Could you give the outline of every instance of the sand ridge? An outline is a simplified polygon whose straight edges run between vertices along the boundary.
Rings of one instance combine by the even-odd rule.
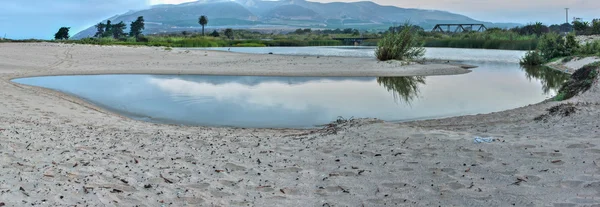
[[[210,60],[201,60],[204,51],[191,55],[155,48],[108,47],[38,43],[33,44],[0,44],[0,160],[0,201],[9,206],[39,205],[48,206],[88,205],[93,206],[388,206],[591,206],[600,204],[600,147],[598,122],[600,115],[597,83],[591,90],[571,101],[577,112],[569,116],[552,116],[542,121],[534,121],[537,116],[548,113],[547,109],[563,103],[547,102],[498,113],[405,123],[388,123],[373,119],[350,120],[321,130],[210,128],[152,124],[128,119],[98,109],[75,98],[48,90],[11,83],[10,78],[42,75],[124,73],[194,73],[203,68],[201,72],[259,74],[243,70],[249,65],[255,66],[257,71],[281,74],[301,74],[288,71],[321,64],[330,75],[343,69],[353,74],[367,63],[373,71],[389,67],[376,62],[359,63],[347,58],[310,58],[206,52]],[[474,136],[494,137],[496,142],[477,144],[473,143]],[[579,102],[580,97],[591,97]]]

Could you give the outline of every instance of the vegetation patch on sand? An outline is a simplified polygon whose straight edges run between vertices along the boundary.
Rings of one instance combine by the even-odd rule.
[[[534,118],[535,121],[539,121],[548,122],[551,117],[555,117],[558,116],[563,117],[567,117],[577,112],[577,109],[574,104],[570,103],[565,103],[567,104],[562,104],[554,106],[546,110],[548,112]]]
[[[425,53],[425,50],[422,46],[418,39],[418,35],[413,31],[411,25],[406,24],[399,32],[391,32],[387,34],[380,40],[376,49],[375,54],[378,60],[382,61],[393,60],[415,60],[422,59]]]
[[[566,82],[560,89],[557,96],[553,99],[556,101],[560,101],[569,99],[573,97],[590,89],[591,87],[597,79],[598,75],[598,71],[600,67],[600,62],[594,62],[596,63],[589,64],[576,71],[572,74],[571,79]]]

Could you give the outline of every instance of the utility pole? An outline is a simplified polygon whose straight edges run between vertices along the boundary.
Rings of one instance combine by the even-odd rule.
[[[566,22],[568,25],[569,21],[568,14],[569,8],[565,8],[566,12]]]

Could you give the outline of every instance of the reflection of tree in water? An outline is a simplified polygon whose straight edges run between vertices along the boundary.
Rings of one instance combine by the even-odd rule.
[[[381,77],[377,78],[377,82],[384,87],[389,91],[393,93],[395,99],[397,100],[399,99],[405,102],[410,104],[410,103],[414,98],[418,97],[419,89],[419,84],[425,84],[425,76],[413,76],[411,77]]]
[[[547,67],[539,66],[525,66],[521,68],[526,72],[527,79],[531,80],[533,78],[538,79],[541,81],[544,94],[547,94],[551,90],[559,90],[563,83],[567,81],[570,77],[569,75],[560,71],[552,69]]]

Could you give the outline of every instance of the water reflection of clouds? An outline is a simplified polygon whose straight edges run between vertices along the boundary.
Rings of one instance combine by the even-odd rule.
[[[408,78],[340,77],[336,78],[302,77],[205,76],[143,75],[58,76],[20,79],[17,82],[60,90],[76,95],[114,110],[159,120],[172,120],[166,122],[205,125],[252,127],[302,127],[328,123],[338,116],[362,118],[367,117],[394,121],[493,112],[522,106],[543,100],[542,84],[534,77],[530,80],[518,66],[491,64],[478,67],[475,72],[463,75],[426,77],[424,82]],[[399,96],[409,94],[410,105],[403,100],[395,99],[393,94]]]
[[[201,104],[197,107],[204,107],[208,104],[219,109],[227,107],[229,113],[241,115],[250,111],[261,111],[266,116],[274,116],[289,113],[289,118],[313,118],[321,120],[329,120],[338,116],[375,117],[387,120],[400,120],[491,112],[518,107],[543,100],[544,96],[540,92],[541,84],[537,81],[531,82],[518,70],[495,70],[491,68],[483,68],[479,71],[468,75],[427,77],[426,85],[418,81],[400,80],[393,78],[373,78],[366,82],[364,78],[349,78],[335,80],[323,78],[272,78],[256,77],[258,80],[242,79],[238,77],[212,77],[211,83],[203,78],[185,77],[185,79],[177,77],[151,77],[148,82],[170,95],[175,102],[188,105]],[[404,94],[390,89],[411,88],[392,84],[415,83],[417,94],[411,91],[403,93],[412,96],[411,103],[396,99],[393,94]],[[244,80],[239,82],[233,80]]]
[[[266,82],[257,84],[252,86],[236,83],[214,84],[210,83],[189,81],[176,78],[163,79],[157,78],[150,78],[148,82],[171,94],[175,101],[180,101],[190,103],[189,100],[199,100],[212,99],[221,102],[234,102],[241,105],[264,108],[279,107],[290,110],[306,110],[310,108],[333,109],[345,111],[357,110],[357,108],[370,107],[377,105],[386,105],[395,104],[392,102],[382,102],[382,99],[388,99],[393,100],[388,93],[372,82],[356,81],[347,80],[339,81],[328,80],[330,81],[309,82],[292,85],[280,82]]]

